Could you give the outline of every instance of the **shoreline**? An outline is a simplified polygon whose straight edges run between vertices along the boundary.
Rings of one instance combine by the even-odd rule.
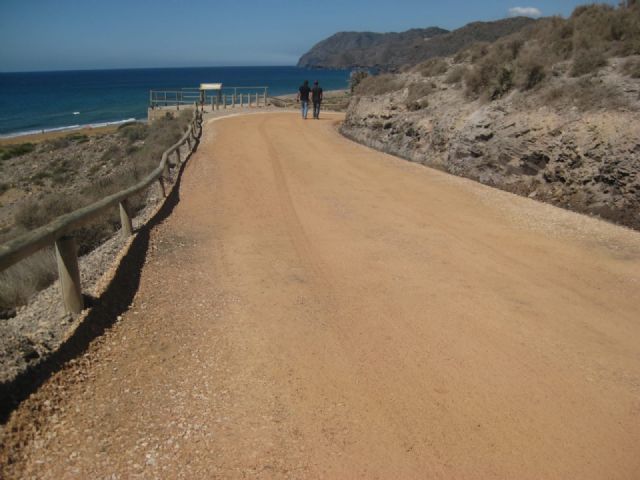
[[[43,141],[66,136],[72,133],[78,133],[90,136],[116,131],[118,127],[127,123],[136,122],[146,122],[146,119],[142,120],[131,118],[125,120],[82,125],[45,129],[41,131],[20,132],[12,133],[0,136],[0,145],[4,146],[25,143],[39,143]]]

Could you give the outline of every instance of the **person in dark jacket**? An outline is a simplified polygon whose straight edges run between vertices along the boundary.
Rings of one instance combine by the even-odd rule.
[[[314,83],[314,86],[311,90],[313,106],[313,119],[319,119],[320,110],[320,106],[323,98],[323,89],[319,85],[317,79]]]
[[[298,91],[297,102],[301,102],[302,114],[302,118],[306,120],[308,111],[309,99],[309,95],[311,91],[310,86],[309,88],[308,80],[305,80],[302,86],[299,87],[299,93]]]

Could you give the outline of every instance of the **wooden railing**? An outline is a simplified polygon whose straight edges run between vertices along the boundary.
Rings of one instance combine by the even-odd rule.
[[[78,313],[84,308],[79,273],[76,242],[72,234],[74,230],[97,217],[108,209],[118,205],[123,235],[130,236],[133,232],[132,221],[128,204],[129,198],[145,189],[155,182],[159,183],[163,196],[167,193],[165,188],[164,179],[168,178],[170,166],[181,166],[182,160],[180,154],[180,147],[187,143],[190,154],[202,130],[202,113],[194,107],[194,113],[188,128],[180,140],[163,153],[158,167],[136,185],[102,199],[92,204],[60,217],[44,226],[29,232],[7,243],[0,246],[0,272],[25,258],[44,248],[54,244],[55,248],[61,291],[65,308],[68,312]],[[169,157],[175,153],[176,161],[171,165]]]

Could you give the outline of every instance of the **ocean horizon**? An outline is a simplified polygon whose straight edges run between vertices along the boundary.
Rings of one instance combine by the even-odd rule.
[[[98,70],[73,70],[0,73],[0,138],[15,137],[37,133],[114,125],[137,120],[146,121],[150,89],[174,89],[198,87],[200,83],[220,82],[227,86],[268,86],[270,95],[281,95],[295,93],[303,80],[317,80],[325,90],[347,89],[350,70],[311,70],[290,66],[235,67],[138,68]]]

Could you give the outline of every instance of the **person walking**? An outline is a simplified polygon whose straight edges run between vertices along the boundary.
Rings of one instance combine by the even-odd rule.
[[[320,109],[321,104],[323,97],[323,89],[319,85],[317,79],[314,83],[314,86],[311,91],[312,95],[313,109],[313,119],[319,119]]]
[[[302,86],[299,87],[299,93],[298,91],[297,101],[301,103],[302,117],[305,121],[307,118],[308,109],[309,103],[309,95],[311,91],[309,85],[308,80],[305,80]]]

